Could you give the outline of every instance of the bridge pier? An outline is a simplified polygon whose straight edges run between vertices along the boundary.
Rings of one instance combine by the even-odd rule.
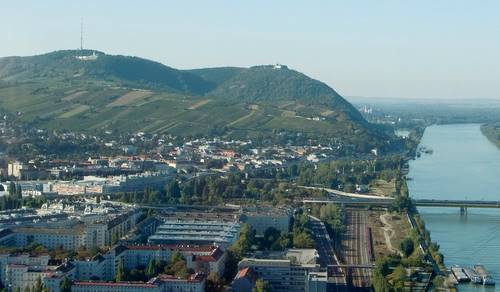
[[[467,207],[460,207],[460,214],[463,215],[467,215]]]

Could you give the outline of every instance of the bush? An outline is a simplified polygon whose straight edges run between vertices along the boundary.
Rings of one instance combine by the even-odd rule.
[[[403,253],[405,257],[409,257],[414,251],[414,243],[412,239],[410,238],[406,238],[401,242],[400,247],[400,248]]]

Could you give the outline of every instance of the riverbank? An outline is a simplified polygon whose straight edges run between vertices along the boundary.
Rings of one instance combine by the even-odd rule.
[[[491,142],[497,146],[500,150],[500,123],[495,123],[497,124],[485,124],[481,125],[480,129],[482,134]]]
[[[459,199],[498,200],[500,185],[498,178],[500,171],[500,151],[481,132],[479,124],[462,124],[458,125],[437,125],[428,127],[422,139],[421,144],[434,150],[432,155],[422,155],[419,159],[409,161],[410,166],[409,175],[413,180],[408,180],[410,193],[416,199],[432,199],[455,200]],[[441,252],[443,253],[446,266],[458,265],[468,268],[478,263],[484,264],[498,283],[500,279],[500,255],[497,251],[500,247],[500,214],[497,210],[469,209],[467,214],[460,214],[459,208],[419,208],[418,212],[425,223],[425,228],[429,231],[433,241],[439,243]],[[466,285],[459,285],[460,291],[483,291],[483,287],[470,284]]]
[[[416,208],[413,207],[408,210],[407,215],[413,234],[414,240],[419,243],[419,247],[424,255],[422,259],[431,263],[434,271],[433,276],[433,285],[436,289],[451,290],[455,290],[455,283],[449,280],[450,278],[450,274],[444,264],[444,255],[439,251],[440,247],[437,242],[432,242],[429,229],[428,231],[423,219]],[[423,145],[420,144],[425,133],[426,127],[419,127],[409,131],[406,144],[407,148],[404,167],[401,174],[407,185],[408,181],[408,174],[410,170],[410,161],[414,160],[420,157],[417,149]],[[410,189],[407,193],[411,196]]]

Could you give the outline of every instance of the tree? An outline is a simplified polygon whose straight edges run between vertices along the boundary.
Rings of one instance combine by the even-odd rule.
[[[123,259],[120,259],[118,265],[116,275],[116,282],[118,282],[125,281],[127,277],[126,272],[126,270],[124,264]]]
[[[220,277],[217,272],[212,272],[208,275],[207,280],[207,285],[206,290],[209,291],[221,291],[223,287],[223,283],[220,278]]]
[[[147,267],[146,272],[146,276],[149,278],[154,278],[152,277],[156,276],[156,270],[155,261],[152,259],[150,259],[150,260]]]
[[[189,275],[189,271],[187,267],[186,261],[183,255],[179,252],[174,252],[172,255],[170,263],[163,269],[165,273],[170,275],[174,275],[178,277],[185,278]]]
[[[267,249],[271,248],[274,243],[280,239],[280,231],[272,227],[270,227],[265,230],[264,235],[262,242],[263,247]]]
[[[406,280],[407,276],[406,269],[402,266],[397,266],[394,270],[392,274],[391,273],[391,277],[393,280],[393,286],[396,292],[397,291],[403,291],[404,289],[404,283]]]
[[[288,233],[283,233],[280,237],[278,242],[279,242],[280,249],[284,250],[284,249],[292,247],[292,241],[290,238],[290,234]]]
[[[237,254],[233,251],[233,248],[230,248],[227,252],[226,261],[225,265],[223,278],[228,282],[231,282],[235,276],[238,270],[237,264],[238,265],[240,259]]]
[[[373,280],[373,288],[375,292],[387,292],[391,291],[390,288],[390,286],[387,280],[381,272],[380,270],[376,269],[374,273]]]
[[[35,292],[43,292],[44,287],[42,281],[41,277],[39,275],[36,280],[36,282],[32,290]]]
[[[171,260],[171,264],[176,264],[178,262],[183,261],[185,260],[184,256],[179,252],[177,251],[173,253],[172,256]]]
[[[19,185],[18,185],[15,190],[15,195],[17,199],[22,199],[22,187]]]
[[[235,244],[233,248],[234,251],[240,256],[241,256],[245,253],[249,252],[252,246],[255,242],[255,230],[248,224],[244,224],[241,229],[240,234],[240,236],[238,240]]]
[[[71,281],[66,275],[61,282],[60,287],[61,288],[61,292],[70,292],[71,290]]]
[[[186,278],[189,276],[189,272],[187,268],[187,265],[185,260],[181,260],[172,265],[172,268],[171,268],[174,272],[175,277]]]
[[[181,191],[178,183],[177,180],[173,179],[173,181],[172,179],[168,185],[167,184],[166,191],[167,195],[172,198],[179,198],[181,194]]]
[[[259,278],[256,282],[255,286],[252,290],[252,292],[269,292],[270,290],[269,284],[268,282],[263,280],[264,279]]]
[[[405,257],[409,257],[414,251],[414,243],[412,239],[408,237],[407,236],[400,244],[400,248],[403,253]]]
[[[314,247],[315,243],[313,239],[309,233],[305,230],[299,230],[294,232],[293,237],[293,246],[297,248],[310,248]]]
[[[16,185],[12,180],[9,184],[8,191],[9,191],[9,195],[12,196],[16,194]]]
[[[114,245],[118,243],[119,239],[117,231],[115,231],[114,233],[113,231],[112,238],[111,242],[113,246]]]

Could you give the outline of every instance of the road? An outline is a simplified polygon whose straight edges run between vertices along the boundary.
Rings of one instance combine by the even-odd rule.
[[[387,199],[392,200],[392,198],[388,197],[378,196],[374,195],[370,195],[355,193],[350,193],[342,191],[329,188],[319,187],[299,186],[298,187],[300,188],[318,190],[323,190],[327,192],[331,195],[333,194],[334,195],[342,197],[346,197],[364,199],[382,200],[386,200]]]
[[[319,262],[322,268],[326,267],[329,265],[338,265],[339,263],[335,255],[333,247],[333,243],[331,239],[323,222],[313,216],[309,216],[311,220],[309,222],[310,228],[313,232],[315,239],[316,244],[316,248],[320,256]]]
[[[309,226],[312,231],[314,235],[316,246],[319,256],[319,263],[322,269],[326,269],[332,265],[339,265],[340,263],[338,259],[335,254],[333,246],[333,242],[329,235],[327,230],[323,222],[317,218],[313,216],[309,216]],[[345,274],[342,268],[336,267],[334,268],[329,268],[328,273],[329,279],[333,281],[339,289],[336,291],[343,291],[341,287],[346,287],[346,281]]]
[[[351,265],[364,265],[373,264],[370,258],[368,248],[368,240],[366,232],[368,215],[366,210],[356,209],[348,209],[346,212],[346,231],[342,240],[341,257],[344,264]],[[372,269],[358,269],[352,268],[352,278],[353,286],[358,288],[367,287],[371,286]]]

